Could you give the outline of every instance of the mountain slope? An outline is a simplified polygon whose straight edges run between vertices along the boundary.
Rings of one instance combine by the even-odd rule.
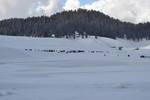
[[[136,24],[129,23],[125,22],[122,22],[116,19],[115,19],[103,14],[103,13],[95,11],[91,11],[80,9],[76,11],[66,11],[59,13],[56,14],[49,17],[44,16],[40,17],[32,17],[24,19],[15,19],[17,18],[0,21],[0,34],[5,35],[24,36],[30,36],[49,37],[53,35],[51,34],[55,34],[57,38],[58,37],[62,37],[68,35],[68,36],[73,35],[76,31],[80,33],[80,35],[86,34],[91,35],[106,37],[113,38],[113,39],[118,37],[120,38],[124,38],[136,40],[139,40],[144,38],[149,39],[150,37],[150,23]]]

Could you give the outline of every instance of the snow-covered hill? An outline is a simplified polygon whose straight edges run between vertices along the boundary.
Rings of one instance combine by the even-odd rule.
[[[25,48],[51,48],[49,47],[58,48],[77,48],[89,48],[89,45],[92,48],[99,48],[101,49],[105,47],[121,46],[128,47],[142,47],[150,45],[150,41],[144,40],[140,42],[136,42],[128,40],[118,39],[116,40],[102,37],[98,37],[98,39],[93,38],[95,37],[90,37],[87,39],[83,39],[79,38],[75,40],[73,39],[57,38],[38,38],[26,37],[22,37],[4,36],[0,36],[0,45],[2,45],[6,46],[20,49]]]
[[[79,38],[75,40],[60,38],[62,39],[50,38],[42,38],[22,37],[0,36],[0,100],[100,100],[98,99],[107,100],[150,100],[150,77],[149,79],[150,71],[150,58],[140,58],[141,55],[150,56],[149,48],[150,42],[145,40],[139,42],[135,42],[127,40],[118,39],[116,40],[100,37],[96,40],[94,37],[90,37],[87,39],[81,39]],[[80,53],[75,52],[79,50],[85,51]],[[66,53],[70,51],[75,51],[74,53]],[[50,52],[50,50],[55,50],[55,52]],[[118,49],[123,46],[122,50]]]

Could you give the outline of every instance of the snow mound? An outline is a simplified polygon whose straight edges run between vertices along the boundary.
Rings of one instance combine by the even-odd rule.
[[[143,49],[150,49],[150,45],[143,47]]]

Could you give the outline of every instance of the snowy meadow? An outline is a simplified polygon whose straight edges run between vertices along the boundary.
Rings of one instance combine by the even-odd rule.
[[[100,37],[96,40],[93,36],[86,39],[77,38],[79,39],[51,38],[42,38],[22,37],[0,36],[0,100],[149,100],[150,98],[150,57],[150,41],[143,40],[139,42],[135,42],[127,40],[117,39],[116,40]]]

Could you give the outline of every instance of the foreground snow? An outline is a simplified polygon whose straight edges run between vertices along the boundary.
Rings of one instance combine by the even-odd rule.
[[[91,37],[91,38],[83,40],[83,39],[72,40],[60,39],[37,38],[19,37],[12,37],[0,36],[0,100],[144,100],[150,100],[150,66],[150,59],[143,59],[139,57],[142,55],[150,56],[149,49],[150,41],[143,41],[139,43],[119,39],[115,40],[104,38],[100,38],[97,40]],[[39,50],[50,50],[48,49],[63,50],[85,50],[85,53],[60,53],[54,52],[54,53],[38,51]],[[104,51],[103,52],[95,53],[88,52],[94,50]],[[124,47],[122,51],[118,51],[117,47],[122,46]],[[32,51],[27,51],[24,49],[32,49]],[[136,48],[140,48],[140,50],[135,50]],[[130,55],[130,57],[127,56]]]

